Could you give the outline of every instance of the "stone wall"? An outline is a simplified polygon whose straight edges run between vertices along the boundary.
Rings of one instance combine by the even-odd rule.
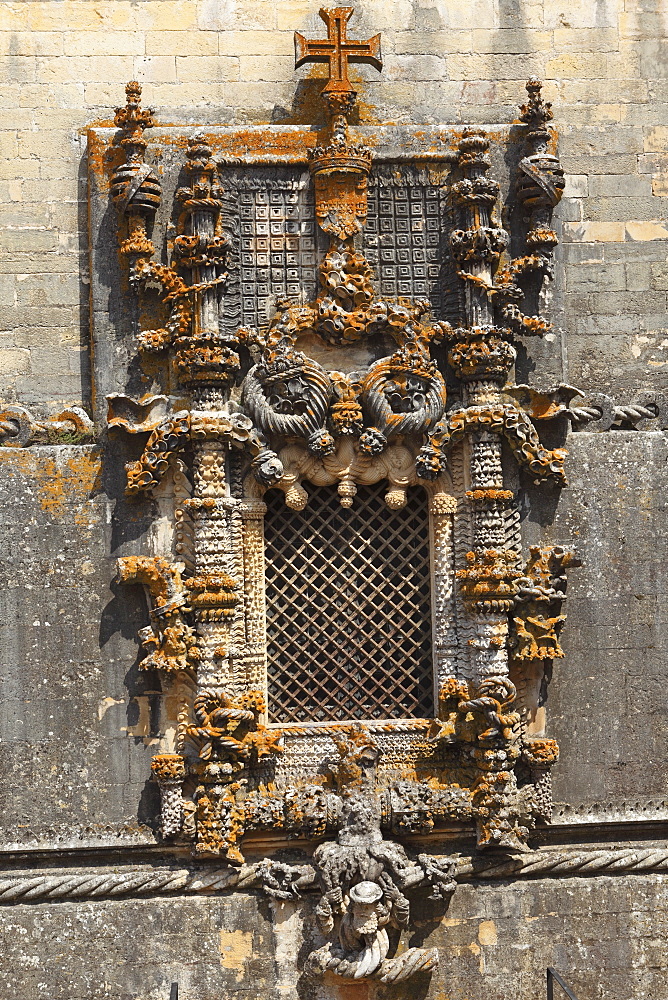
[[[303,945],[300,928],[308,925],[308,910],[290,902],[269,904],[239,893],[231,898],[214,897],[21,905],[0,912],[4,949],[0,985],[20,998],[59,1000],[168,1000],[172,981],[180,984],[179,996],[194,1000],[225,997],[318,1000],[363,1000],[367,987],[354,984],[318,986],[301,978],[296,964]],[[667,875],[541,880],[514,884],[512,894],[506,886],[460,886],[441,924],[424,911],[412,943],[438,945],[443,960],[428,989],[425,982],[413,982],[410,995],[417,1000],[515,1000],[545,1000],[545,967],[568,968],[571,986],[583,1000],[627,1000],[631,997],[657,1000],[665,995],[665,942],[668,902]],[[405,985],[372,988],[373,1000],[399,1000],[407,995]],[[87,961],[80,960],[84,941]]]
[[[355,69],[365,79],[362,116],[370,121],[501,122],[513,120],[528,75],[542,76],[561,134],[560,155],[570,181],[557,213],[563,222],[564,285],[556,285],[558,321],[569,333],[568,347],[549,363],[549,371],[576,385],[629,395],[648,383],[665,385],[668,206],[667,112],[668,30],[662,0],[575,0],[482,0],[472,9],[464,0],[367,0],[356,5],[357,38],[382,31],[384,70]],[[76,401],[90,402],[88,356],[85,126],[110,121],[128,79],[138,78],[161,123],[308,122],[322,67],[293,72],[293,30],[319,38],[322,26],[313,0],[105,0],[32,0],[2,3],[2,45],[0,219],[6,228],[1,243],[0,397],[51,412]]]
[[[0,503],[4,514],[0,566],[6,583],[0,596],[0,709],[5,768],[0,790],[0,847],[5,850],[108,848],[155,843],[159,796],[150,775],[150,758],[169,743],[169,707],[155,687],[155,674],[139,671],[137,629],[146,623],[142,588],[117,585],[115,557],[155,545],[151,524],[159,506],[126,501],[117,463],[103,471],[101,450],[94,445],[0,450]],[[561,746],[560,764],[554,769],[556,813],[548,842],[560,843],[567,834],[587,842],[608,835],[597,828],[581,829],[582,824],[640,824],[634,836],[642,836],[647,823],[668,820],[664,774],[668,731],[662,693],[667,612],[665,550],[666,441],[663,432],[572,433],[568,438],[570,483],[555,511],[527,490],[522,493],[526,545],[532,543],[546,517],[552,522],[548,535],[555,544],[573,537],[586,565],[571,572],[564,639],[566,658],[555,662],[547,693],[548,732]]]

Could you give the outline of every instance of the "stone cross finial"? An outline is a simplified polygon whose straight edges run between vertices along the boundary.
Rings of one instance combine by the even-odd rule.
[[[300,32],[295,32],[295,68],[309,62],[327,62],[329,66],[329,80],[322,93],[355,94],[348,78],[348,63],[352,61],[368,63],[380,70],[382,66],[380,47],[380,33],[365,41],[354,41],[347,39],[347,23],[353,13],[354,7],[321,8],[319,14],[327,26],[327,39],[315,40],[307,40]]]
[[[539,129],[546,131],[547,122],[553,119],[552,105],[548,102],[544,102],[542,96],[542,81],[533,75],[526,83],[526,89],[528,96],[528,102],[520,107],[520,120],[534,130]]]
[[[126,86],[126,106],[115,109],[115,125],[122,130],[123,134],[119,144],[126,147],[135,147],[139,150],[145,149],[147,144],[143,137],[144,129],[155,127],[154,113],[151,108],[141,108],[141,101],[142,88],[137,81],[130,81]]]

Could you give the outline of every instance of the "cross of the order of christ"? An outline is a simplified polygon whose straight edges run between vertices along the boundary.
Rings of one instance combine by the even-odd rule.
[[[354,94],[354,90],[348,78],[348,62],[353,61],[371,64],[378,70],[382,69],[382,63],[380,45],[380,33],[365,41],[352,41],[347,38],[347,23],[353,13],[354,7],[321,8],[319,14],[327,26],[327,39],[317,40],[307,40],[302,34],[295,32],[295,68],[309,62],[327,62],[329,66],[329,79],[322,94]]]

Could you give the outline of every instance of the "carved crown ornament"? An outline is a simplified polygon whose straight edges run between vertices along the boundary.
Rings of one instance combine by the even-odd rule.
[[[130,373],[143,369],[144,395],[110,385],[108,423],[115,450],[135,441],[135,456],[126,466],[126,493],[138,502],[151,493],[170,514],[171,549],[119,558],[119,581],[144,585],[150,606],[140,669],[154,671],[175,708],[173,734],[151,764],[162,798],[160,837],[234,872],[225,884],[258,888],[281,900],[316,894],[310,950],[303,964],[304,976],[399,982],[432,971],[440,958],[434,947],[398,947],[423,896],[447,907],[458,842],[475,835],[479,850],[526,851],[534,829],[551,818],[550,770],[559,757],[556,743],[545,736],[530,692],[550,661],[560,658],[567,567],[579,564],[570,546],[550,544],[521,550],[516,470],[548,492],[563,487],[565,450],[546,447],[525,404],[533,389],[512,382],[518,342],[550,331],[548,320],[525,309],[551,271],[556,238],[550,219],[565,185],[541,84],[532,78],[514,133],[525,146],[508,188],[526,250],[512,258],[500,206],[500,183],[489,177],[494,149],[485,129],[434,129],[426,140],[391,126],[352,126],[358,93],[348,77],[350,61],[382,69],[380,35],[363,42],[348,39],[351,6],[321,10],[328,37],[314,41],[295,34],[296,67],[315,60],[329,66],[322,97],[329,124],[316,136],[303,128],[161,130],[133,81],[112,133],[97,132],[96,191],[107,191],[116,212],[121,271],[117,293],[133,320],[122,346]],[[303,845],[303,863],[245,859],[259,838]],[[431,615],[431,633],[416,641],[408,626]],[[411,711],[403,694],[422,685]],[[390,700],[369,701],[374,683]],[[431,678],[415,681],[427,656]]]

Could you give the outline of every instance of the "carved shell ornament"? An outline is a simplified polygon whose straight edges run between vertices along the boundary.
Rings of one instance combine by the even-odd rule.
[[[360,253],[345,247],[331,249],[322,261],[320,268],[320,279],[323,293],[319,298],[316,305],[315,333],[328,343],[339,345],[356,341],[368,334],[371,318],[369,311],[374,295],[372,283],[373,273],[365,257]]]

